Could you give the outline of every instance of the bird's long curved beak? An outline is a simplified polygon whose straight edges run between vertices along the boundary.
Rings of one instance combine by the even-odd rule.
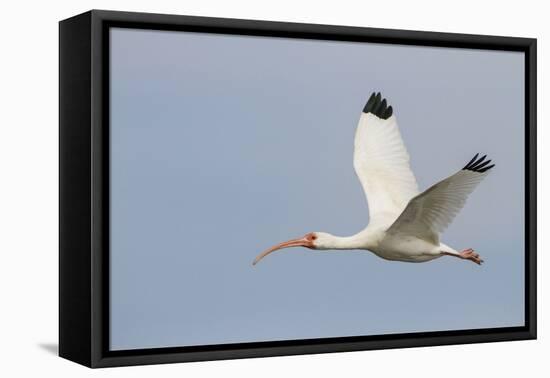
[[[304,237],[302,238],[294,239],[277,244],[258,255],[253,262],[253,265],[255,265],[262,259],[272,252],[282,249],[293,247],[302,247],[313,248],[313,243],[309,240]]]

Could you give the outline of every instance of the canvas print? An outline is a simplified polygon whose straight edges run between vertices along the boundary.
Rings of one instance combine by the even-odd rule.
[[[109,349],[113,351],[207,345],[515,327],[525,326],[525,60],[522,52],[153,30],[110,27],[109,128],[110,184],[109,235]]]

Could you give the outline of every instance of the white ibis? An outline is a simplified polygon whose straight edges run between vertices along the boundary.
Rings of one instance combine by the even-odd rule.
[[[481,181],[486,177],[494,164],[477,154],[459,171],[419,193],[417,182],[409,164],[409,156],[401,137],[392,107],[378,94],[373,93],[366,104],[360,117],[355,136],[354,161],[355,171],[363,187],[368,202],[370,222],[366,228],[353,236],[342,237],[323,232],[311,232],[300,238],[291,240],[275,245],[256,257],[253,265],[272,252],[291,247],[304,247],[317,250],[367,250],[386,260],[410,262],[425,262],[444,256],[451,256],[470,261],[480,265],[483,261],[473,249],[469,248],[459,252],[440,241],[440,235],[449,225],[464,205],[467,198]]]

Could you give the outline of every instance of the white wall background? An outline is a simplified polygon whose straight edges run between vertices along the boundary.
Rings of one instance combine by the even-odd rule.
[[[213,376],[272,377],[303,375],[327,376],[420,376],[424,377],[521,376],[546,376],[550,370],[548,359],[550,329],[544,319],[549,303],[542,299],[550,284],[543,272],[547,267],[545,230],[549,225],[544,213],[550,211],[550,203],[544,195],[549,185],[549,174],[542,169],[550,157],[550,150],[542,148],[548,139],[544,106],[548,97],[549,77],[547,73],[550,33],[544,1],[525,0],[520,2],[463,0],[451,2],[418,0],[350,1],[341,0],[332,2],[291,0],[249,1],[245,0],[125,1],[86,1],[29,2],[10,2],[3,6],[0,27],[0,48],[2,52],[0,75],[0,227],[0,375],[7,377],[34,376],[107,376],[111,377],[182,376],[205,377]],[[346,25],[435,31],[534,37],[539,39],[538,123],[539,127],[539,341],[530,341],[301,356],[108,369],[93,371],[56,357],[57,342],[58,150],[57,102],[58,21],[91,8]]]

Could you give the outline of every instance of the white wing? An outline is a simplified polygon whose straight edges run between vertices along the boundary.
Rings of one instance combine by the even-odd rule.
[[[485,156],[477,160],[479,154],[477,154],[464,168],[453,175],[439,182],[415,197],[409,202],[405,210],[388,230],[388,234],[398,234],[415,236],[432,243],[439,244],[439,234],[445,230],[465,204],[467,198],[481,181],[488,175],[489,171],[494,165],[488,165],[492,160],[484,161]]]
[[[386,107],[386,100],[381,100],[381,95],[373,93],[365,106],[360,118],[355,136],[354,167],[366,195],[369,208],[370,223],[389,226],[402,212],[411,198],[418,194],[418,185],[409,164],[409,156],[400,134],[395,116],[392,115],[392,107]]]

